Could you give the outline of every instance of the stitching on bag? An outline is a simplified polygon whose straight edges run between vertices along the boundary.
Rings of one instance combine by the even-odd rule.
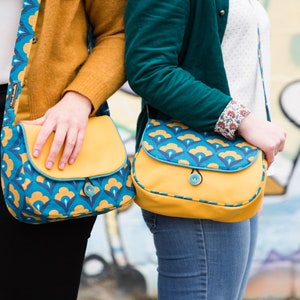
[[[216,201],[210,201],[202,199],[194,199],[190,197],[180,196],[182,195],[169,194],[165,192],[160,192],[152,189],[152,190],[149,189],[140,183],[136,176],[135,167],[136,155],[132,163],[132,174],[135,181],[142,189],[149,193],[156,194],[161,196],[172,197],[184,200],[190,201],[194,201],[206,204],[227,207],[237,207],[244,206],[252,202],[260,193],[262,189],[262,187],[266,179],[266,172],[267,170],[265,165],[263,165],[263,168],[261,182],[257,190],[251,198],[249,199],[239,203],[233,204],[226,204],[220,203]]]

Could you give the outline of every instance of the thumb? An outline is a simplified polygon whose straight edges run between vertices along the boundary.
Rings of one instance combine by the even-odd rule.
[[[22,123],[34,125],[43,125],[45,121],[45,116],[39,118],[38,119],[32,120],[21,120],[20,123]]]

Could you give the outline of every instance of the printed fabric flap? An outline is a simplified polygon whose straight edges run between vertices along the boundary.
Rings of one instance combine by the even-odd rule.
[[[40,156],[37,158],[33,157],[32,153],[34,144],[40,130],[40,126],[25,124],[25,123],[18,125],[23,131],[26,146],[29,159],[34,167],[45,175],[51,178],[60,180],[70,180],[78,178],[92,178],[101,175],[105,176],[113,173],[122,168],[127,161],[127,155],[125,147],[117,130],[113,122],[109,116],[102,116],[98,117],[93,117],[89,119],[82,148],[74,164],[65,166],[67,167],[63,171],[58,168],[58,163],[62,153],[60,153],[58,158],[55,163],[54,168],[50,170],[45,167],[45,162],[49,152],[50,146],[53,140],[54,132],[47,141]]]
[[[206,132],[199,132],[179,122],[150,119],[147,124],[142,139],[142,146],[145,152],[150,156],[155,159],[165,163],[187,167],[193,169],[211,170],[223,172],[234,172],[242,170],[248,167],[257,160],[259,152],[258,148],[251,145],[241,138],[237,137],[234,141],[229,140],[218,134]]]

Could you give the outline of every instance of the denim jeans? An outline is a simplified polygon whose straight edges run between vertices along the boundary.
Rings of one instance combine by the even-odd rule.
[[[191,219],[168,217],[143,211],[143,217],[150,230],[153,234],[158,260],[158,300],[238,300],[242,299],[247,280],[256,242],[257,232],[257,215],[249,220],[236,223],[224,223],[200,219]]]

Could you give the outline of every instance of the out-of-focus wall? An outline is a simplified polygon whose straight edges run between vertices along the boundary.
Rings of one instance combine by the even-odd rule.
[[[277,0],[267,0],[263,2],[269,14],[271,23],[271,45],[272,53],[271,60],[272,64],[271,83],[271,106],[273,121],[285,127],[288,133],[286,149],[278,158],[268,181],[268,188],[263,211],[260,220],[259,234],[256,251],[255,259],[245,297],[249,299],[300,299],[300,187],[300,168],[298,160],[300,145],[300,14],[300,1],[296,0],[281,1]]]

